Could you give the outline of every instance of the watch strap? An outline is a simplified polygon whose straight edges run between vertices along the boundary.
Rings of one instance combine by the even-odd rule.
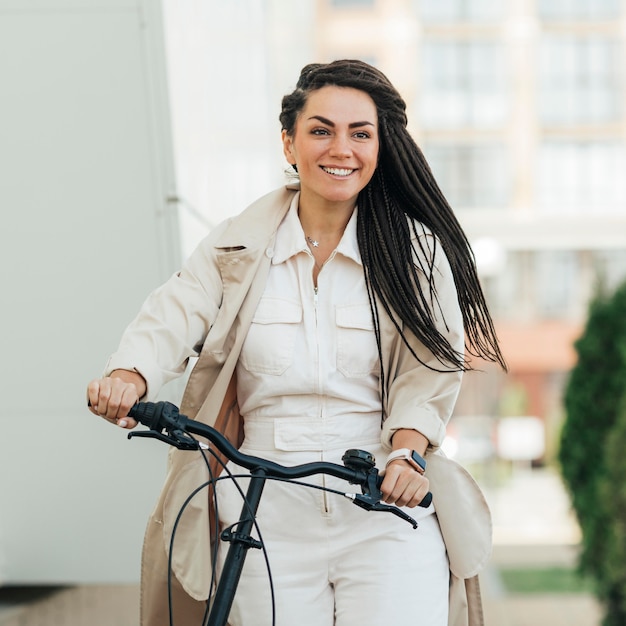
[[[424,474],[426,467],[426,460],[414,450],[411,450],[407,448],[401,448],[391,452],[387,458],[386,467],[393,461],[401,459],[409,462],[413,467],[417,471],[421,474]]]

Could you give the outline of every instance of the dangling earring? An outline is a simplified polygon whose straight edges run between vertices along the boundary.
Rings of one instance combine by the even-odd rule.
[[[295,164],[292,164],[292,167],[297,174],[298,172],[297,164],[293,163]]]

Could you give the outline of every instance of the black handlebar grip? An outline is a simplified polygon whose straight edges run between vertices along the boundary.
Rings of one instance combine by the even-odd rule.
[[[150,426],[155,413],[155,407],[154,403],[147,402],[134,405],[128,412],[128,416],[145,425]]]
[[[429,507],[432,502],[432,494],[431,492],[427,492],[426,496],[421,501],[418,506],[425,508]]]

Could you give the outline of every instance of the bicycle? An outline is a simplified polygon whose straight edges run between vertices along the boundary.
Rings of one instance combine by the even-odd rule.
[[[315,462],[289,467],[264,459],[239,452],[221,433],[210,426],[182,415],[174,404],[167,402],[143,402],[135,405],[128,416],[148,427],[148,431],[129,432],[128,438],[139,437],[154,438],[182,450],[198,450],[216,455],[210,447],[192,436],[197,435],[206,439],[228,459],[250,471],[250,482],[245,495],[239,521],[235,524],[236,530],[226,529],[220,533],[220,539],[230,544],[219,582],[211,603],[207,602],[207,612],[202,622],[208,626],[227,626],[227,622],[243,567],[247,551],[252,548],[263,549],[262,540],[256,539],[251,535],[266,479],[286,480],[300,485],[313,486],[294,480],[316,474],[327,474],[361,487],[362,493],[345,493],[330,489],[326,490],[349,498],[358,506],[368,511],[382,511],[394,514],[417,528],[417,522],[398,507],[381,503],[382,494],[380,490],[382,479],[376,467],[373,455],[366,451],[355,449],[346,450],[342,458],[344,466],[328,462]],[[190,498],[222,477],[213,479],[209,468],[211,479],[194,491]],[[418,506],[428,507],[433,499],[430,491]],[[173,626],[172,606],[170,597],[170,625]]]

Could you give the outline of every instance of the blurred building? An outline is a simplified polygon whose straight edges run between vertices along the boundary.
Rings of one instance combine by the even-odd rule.
[[[626,0],[298,0],[241,0],[231,3],[201,0],[164,0],[168,44],[179,201],[185,254],[216,223],[285,179],[277,116],[281,96],[293,89],[300,68],[307,62],[357,57],[377,65],[390,77],[407,101],[410,129],[427,156],[439,182],[473,244],[484,286],[510,368],[508,377],[487,366],[489,376],[468,376],[458,404],[458,415],[536,415],[552,428],[560,421],[563,383],[576,358],[573,343],[582,330],[590,298],[600,282],[609,290],[626,278],[626,69]]]
[[[561,391],[568,371],[576,361],[573,343],[583,328],[588,302],[600,280],[610,289],[626,278],[626,93],[625,86],[626,2],[616,0],[317,0],[315,49],[321,61],[355,56],[373,63],[385,71],[407,100],[411,131],[423,149],[442,188],[471,239],[511,373],[505,378],[494,374],[475,386],[477,378],[470,376],[457,410],[465,414],[537,415],[550,424],[559,421]]]

